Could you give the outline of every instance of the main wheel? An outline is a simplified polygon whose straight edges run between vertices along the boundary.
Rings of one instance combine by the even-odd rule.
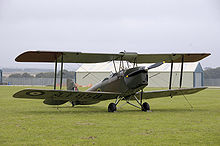
[[[112,112],[116,111],[116,104],[114,103],[110,103],[108,107],[108,112]]]
[[[150,105],[146,102],[144,102],[142,106],[142,111],[146,111],[150,110]]]

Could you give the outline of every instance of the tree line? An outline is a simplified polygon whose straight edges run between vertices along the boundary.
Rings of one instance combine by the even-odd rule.
[[[23,74],[17,73],[9,75],[9,78],[54,78],[54,72],[43,72],[45,73],[41,72],[43,73],[39,73],[35,75],[35,76],[28,73],[21,73]],[[216,67],[218,68],[205,68],[204,73],[204,78],[207,79],[215,79],[220,78],[220,67]],[[75,72],[71,71],[64,70],[63,73],[63,78],[74,78],[75,74]],[[60,70],[57,75],[57,77],[60,77],[61,73]]]
[[[55,76],[54,72],[43,72],[45,73],[41,72],[43,73],[39,73],[35,75],[32,75],[28,73],[17,73],[9,75],[9,78],[54,78]],[[74,78],[75,74],[75,72],[71,71],[63,70],[63,78]],[[61,72],[59,71],[57,75],[57,77],[60,77],[61,76]]]
[[[220,67],[216,67],[218,68],[206,68],[204,72],[204,78],[209,79],[215,79],[220,78]]]

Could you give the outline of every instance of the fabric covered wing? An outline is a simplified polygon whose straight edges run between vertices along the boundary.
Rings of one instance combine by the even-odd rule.
[[[162,97],[175,96],[182,95],[193,94],[202,90],[206,89],[208,87],[202,87],[200,88],[193,88],[177,89],[165,90],[155,91],[143,92],[143,99],[159,98]],[[138,91],[137,96],[140,97],[141,93],[139,92]]]
[[[204,58],[210,55],[209,53],[188,53],[184,54],[184,53],[182,54],[139,54],[136,61],[138,63],[154,63],[161,62],[166,61],[164,62],[171,63],[173,61],[175,63],[181,63],[182,61],[182,57],[184,57],[184,62],[196,62],[203,59]]]
[[[105,62],[110,61],[116,59],[120,57],[118,54],[113,54],[95,53],[90,53],[72,52],[60,52],[42,51],[30,51],[20,54],[15,60],[18,62],[55,62],[57,58],[57,62],[62,62],[62,54],[63,56],[63,62],[66,63],[94,63]]]
[[[66,100],[75,101],[100,101],[104,100],[113,99],[120,95],[119,93],[107,92],[91,92],[73,91],[55,90],[48,90],[30,89],[24,89],[26,90],[22,90],[14,94],[13,97],[18,98],[37,99],[50,99],[52,98],[54,100],[61,100],[68,101]]]
[[[92,53],[72,52],[61,52],[41,51],[29,51],[21,54],[15,59],[18,62],[54,62],[57,60],[58,62],[62,62],[62,55],[63,57],[63,62],[66,63],[97,63],[110,61],[115,60],[123,60],[131,62],[142,63],[155,63],[164,61],[168,63],[169,63],[173,60],[174,64],[182,61],[182,57],[184,57],[184,62],[195,62],[200,60],[210,55],[209,53],[195,53],[175,54],[138,54],[135,52],[122,52],[117,54],[97,53]]]

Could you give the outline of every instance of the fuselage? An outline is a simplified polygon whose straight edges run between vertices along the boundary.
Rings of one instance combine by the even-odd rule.
[[[148,74],[147,70],[144,69],[144,67],[134,67],[136,68],[125,69],[127,70],[122,70],[119,72],[111,74],[111,75],[98,83],[92,87],[87,90],[88,91],[92,91],[109,92],[113,92],[122,93],[123,96],[128,96],[134,94],[138,91],[141,90],[148,85]],[[131,76],[127,76],[133,73],[135,73],[135,74]]]

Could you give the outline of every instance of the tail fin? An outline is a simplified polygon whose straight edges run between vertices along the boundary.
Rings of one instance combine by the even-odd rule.
[[[73,80],[71,79],[67,79],[67,90],[79,91],[78,90],[78,89]]]

